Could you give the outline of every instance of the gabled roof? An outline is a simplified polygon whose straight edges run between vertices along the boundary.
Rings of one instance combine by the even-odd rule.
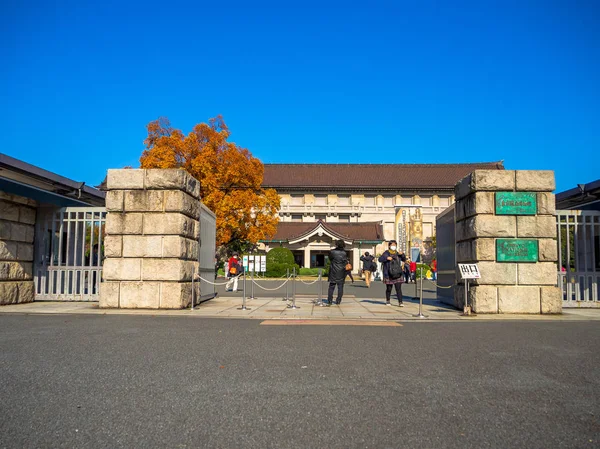
[[[281,190],[331,189],[344,190],[404,190],[427,189],[442,189],[453,190],[456,183],[471,172],[478,169],[495,170],[504,170],[503,161],[495,162],[470,163],[466,164],[264,164],[263,187],[273,188]]]
[[[276,234],[270,239],[264,241],[276,241],[291,242],[304,239],[320,232],[328,235],[334,239],[340,239],[348,242],[359,241],[380,242],[384,240],[383,233],[383,228],[380,222],[340,223],[323,222],[321,219],[315,222],[279,222]]]

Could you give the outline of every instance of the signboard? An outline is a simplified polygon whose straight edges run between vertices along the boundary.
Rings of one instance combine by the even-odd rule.
[[[495,207],[496,215],[535,215],[537,211],[537,194],[533,192],[495,192]]]
[[[538,244],[538,240],[534,239],[496,239],[496,262],[537,262],[539,249]]]
[[[248,269],[249,272],[253,272],[254,270],[254,262],[249,262]]]
[[[266,272],[266,255],[261,255],[260,258],[260,272]]]
[[[479,279],[481,276],[477,264],[461,264],[459,263],[458,265],[462,280],[463,279]]]
[[[243,257],[243,266],[246,270],[248,267],[248,257],[249,256],[245,255]]]

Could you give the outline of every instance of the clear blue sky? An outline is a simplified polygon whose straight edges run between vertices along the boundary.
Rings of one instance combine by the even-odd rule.
[[[0,46],[3,54],[0,75],[0,120],[4,123],[0,151],[76,180],[97,184],[103,179],[106,169],[138,165],[147,122],[164,115],[187,134],[193,125],[221,113],[232,132],[232,140],[247,148],[264,162],[294,163],[442,163],[504,160],[508,169],[555,169],[558,191],[600,178],[600,2],[575,0],[553,1],[460,1],[330,2],[326,1],[224,2],[31,1],[6,0],[0,5]]]

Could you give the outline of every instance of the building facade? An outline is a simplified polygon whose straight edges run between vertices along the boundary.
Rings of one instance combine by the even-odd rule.
[[[284,246],[290,248],[300,266],[313,268],[325,266],[327,254],[332,247],[335,240],[341,239],[346,242],[346,249],[356,271],[360,266],[360,255],[366,251],[376,255],[382,253],[385,247],[383,242],[393,239],[397,240],[400,248],[408,255],[427,254],[431,240],[435,235],[435,217],[454,202],[454,186],[461,179],[476,169],[504,170],[502,162],[467,164],[265,164],[263,187],[276,189],[281,199],[279,214],[280,221],[277,232],[272,238],[263,242],[266,250],[276,246]]]

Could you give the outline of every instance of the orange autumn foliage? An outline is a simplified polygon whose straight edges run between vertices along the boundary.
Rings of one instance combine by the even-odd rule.
[[[140,158],[141,168],[182,168],[186,170],[200,182],[201,201],[216,214],[217,246],[229,244],[236,241],[256,243],[260,240],[271,237],[276,231],[278,220],[279,197],[275,190],[262,188],[264,169],[262,162],[253,156],[248,150],[228,141],[230,133],[222,117],[218,116],[205,123],[196,124],[189,134],[185,135],[179,130],[173,128],[165,117],[147,124],[148,135],[144,142],[147,147]]]

